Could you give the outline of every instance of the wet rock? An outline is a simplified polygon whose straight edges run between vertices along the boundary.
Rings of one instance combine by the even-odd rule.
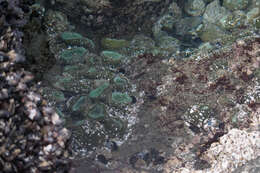
[[[106,165],[108,162],[108,161],[105,156],[100,154],[100,155],[97,156],[97,160],[102,163]]]
[[[229,133],[221,137],[219,142],[212,144],[208,151],[207,150],[205,154],[203,157],[208,160],[211,165],[212,163],[212,168],[215,169],[224,170],[229,172],[233,172],[237,166],[243,163],[243,164],[247,161],[255,159],[258,157],[259,152],[256,148],[260,138],[259,137],[259,133],[257,132],[250,132],[250,133],[240,130],[236,129],[232,129]],[[218,157],[215,156],[218,155]]]
[[[243,165],[236,168],[233,172],[234,173],[246,172],[247,171],[251,173],[258,173],[260,170],[260,166],[259,168],[260,162],[260,157],[258,156],[257,158],[250,161],[248,161],[244,164]]]
[[[180,47],[180,41],[177,39],[173,37],[169,36],[165,36],[161,37],[158,41],[158,47],[160,48],[159,50],[161,54],[168,56],[179,51]]]
[[[46,32],[51,35],[51,34],[55,34],[63,32],[69,30],[70,26],[67,16],[63,13],[59,11],[48,10],[44,18],[44,24],[46,28]]]
[[[129,52],[133,55],[137,56],[137,55],[142,53],[152,51],[150,50],[154,49],[155,45],[155,41],[149,37],[148,37],[144,35],[135,35],[130,43],[129,48],[130,46],[131,52]]]
[[[185,7],[184,9],[186,13],[192,16],[199,16],[204,12],[205,8],[205,4],[203,0],[189,0],[185,3]]]
[[[254,20],[258,19],[259,21],[258,17],[259,19],[260,13],[260,9],[258,8],[253,8],[246,13],[246,18],[248,23],[253,23],[254,21]]]
[[[260,19],[257,19],[255,23],[255,26],[258,30],[260,27]]]
[[[187,17],[183,18],[177,21],[175,25],[174,26],[175,28],[174,35],[178,35],[181,38],[185,36],[183,35],[194,35],[196,31],[195,31],[198,26],[202,23],[202,18],[200,17]]]
[[[207,42],[211,42],[217,39],[221,39],[227,36],[227,32],[224,30],[223,30],[217,26],[213,24],[207,23],[206,24],[205,23],[199,32],[199,36],[202,41]]]
[[[206,9],[203,15],[203,20],[204,20],[211,23],[216,24],[218,24],[220,20],[221,21],[223,17],[228,15],[230,12],[224,8],[225,7],[220,6],[220,1],[218,0],[214,0],[214,1],[207,5]]]
[[[211,167],[211,165],[205,160],[198,159],[198,161],[197,159],[194,165],[194,169],[197,170],[203,170]]]
[[[119,137],[123,135],[126,127],[126,125],[123,121],[118,118],[113,118],[109,117],[111,118],[105,120],[104,125],[105,128],[108,134],[110,134],[110,137]]]
[[[132,98],[132,102],[134,105],[137,101],[137,98],[134,96],[129,96]]]
[[[209,3],[215,0],[204,0],[205,3]]]
[[[116,142],[114,141],[108,140],[105,145],[105,146],[113,152],[113,151],[117,151],[118,150],[118,146]]]
[[[158,40],[160,37],[165,36],[168,34],[164,31],[162,30],[173,30],[174,23],[175,23],[180,19],[181,19],[182,14],[182,10],[181,9],[177,4],[176,2],[172,2],[169,6],[167,11],[166,14],[162,15],[156,22],[153,26],[152,29],[153,35],[156,40]]]
[[[162,164],[165,163],[165,158],[163,156],[159,156],[155,158],[153,162],[154,165]]]
[[[166,30],[172,30],[173,28],[175,19],[174,16],[169,15],[165,15],[161,17],[154,25],[152,29],[154,38],[157,40],[161,38],[160,37],[166,36],[168,35],[167,32],[163,31],[163,27]]]
[[[223,6],[232,11],[245,9],[249,3],[249,0],[223,0]]]
[[[228,15],[223,17],[220,22],[220,26],[225,29],[232,29],[240,27],[245,25],[246,19],[246,14],[242,11],[238,10],[236,11],[232,12],[234,13],[228,14]]]
[[[200,129],[204,129],[206,124],[207,124],[211,117],[215,116],[214,110],[207,105],[195,105],[193,106],[187,110],[183,117],[184,121],[189,124],[187,125],[192,127],[194,126]]]
[[[131,156],[129,159],[129,163],[133,166],[131,167],[135,167],[136,162],[138,161],[138,157],[135,155]]]

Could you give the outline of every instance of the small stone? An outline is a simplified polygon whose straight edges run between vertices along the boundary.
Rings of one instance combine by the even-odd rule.
[[[106,147],[112,151],[117,151],[118,150],[118,146],[116,142],[114,141],[107,141],[105,145]]]
[[[192,16],[199,16],[204,12],[205,8],[205,4],[203,0],[188,0],[185,4],[185,12]]]
[[[247,21],[249,23],[253,23],[253,21],[258,20],[259,20],[260,13],[260,9],[258,8],[252,8],[252,9],[248,11],[246,15]]]
[[[138,161],[138,157],[135,155],[134,155],[130,157],[129,162],[132,166],[133,167],[135,167],[136,162]]]
[[[153,163],[154,165],[163,164],[165,162],[165,158],[163,156],[160,156],[156,157]]]
[[[58,114],[56,113],[54,113],[51,118],[51,122],[55,125],[58,125],[62,123],[61,119],[60,119]]]
[[[108,161],[104,155],[101,154],[97,156],[98,161],[106,165],[108,162]]]

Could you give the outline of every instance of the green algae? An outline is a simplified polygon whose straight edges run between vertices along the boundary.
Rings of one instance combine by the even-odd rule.
[[[107,114],[105,109],[105,105],[100,103],[101,104],[97,104],[89,111],[88,116],[88,117],[95,120],[99,120],[105,118],[106,114]]]
[[[61,38],[64,40],[81,39],[83,39],[83,36],[77,33],[73,32],[64,32],[61,34]]]
[[[61,102],[66,100],[66,99],[62,91],[55,91],[51,94],[53,94],[53,96],[57,102]]]
[[[57,78],[59,79],[53,84],[54,87],[62,90],[66,90],[67,89],[67,85],[68,86],[73,82],[73,78],[70,76],[63,77],[65,76],[61,76]]]
[[[67,49],[61,52],[60,54],[60,58],[61,62],[65,64],[69,64],[84,63],[85,61],[84,56],[87,51],[85,48],[81,47],[74,47],[70,49]]]
[[[109,51],[105,50],[107,51],[102,51],[101,55],[105,57],[105,61],[109,63],[110,64],[114,65],[118,64],[122,61],[123,57],[124,56],[116,52],[112,51]]]
[[[100,96],[101,96],[102,93],[109,87],[109,83],[107,82],[104,83],[104,84],[93,90],[89,93],[89,97],[93,99],[98,98]]]
[[[88,76],[86,77],[92,78],[90,79],[96,78],[99,72],[98,71],[95,67],[90,67],[89,70],[88,70],[86,75]]]
[[[113,92],[112,95],[112,102],[116,104],[121,104],[119,105],[124,104],[128,104],[132,102],[132,98],[126,93],[117,92]]]
[[[121,86],[121,87],[126,85],[127,84],[127,80],[118,76],[116,76],[113,80],[116,85]]]
[[[82,96],[73,104],[72,109],[72,111],[79,111],[82,106],[84,106],[85,102],[86,102],[87,96]]]
[[[73,71],[74,72],[78,70],[78,65],[68,65],[64,67],[64,72],[69,72]]]
[[[128,46],[129,42],[127,40],[121,39],[104,38],[103,38],[101,41],[101,45],[105,48],[110,49],[117,49]]]
[[[69,32],[65,31],[67,32],[63,32],[60,36],[63,41],[69,45],[82,46],[90,48],[95,48],[95,45],[93,41],[87,38],[82,36],[81,34],[74,32]]]

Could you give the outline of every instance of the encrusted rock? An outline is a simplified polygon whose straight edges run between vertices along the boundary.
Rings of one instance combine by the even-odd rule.
[[[22,33],[18,30],[25,22],[24,13],[28,7],[27,1],[17,0],[4,1],[0,0],[0,11],[1,15],[0,24],[0,81],[0,162],[0,172],[7,173],[15,173],[26,172],[30,173],[41,172],[66,172],[70,170],[69,152],[68,145],[70,133],[62,133],[64,130],[62,126],[61,121],[53,109],[48,107],[46,103],[38,93],[37,85],[33,83],[33,75],[23,69],[21,63],[25,61],[24,52],[22,48]]]

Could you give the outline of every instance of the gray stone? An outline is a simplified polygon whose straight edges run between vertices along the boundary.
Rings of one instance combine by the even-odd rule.
[[[223,0],[223,6],[232,11],[245,9],[248,5],[249,4],[249,0]]]
[[[204,12],[205,8],[205,4],[203,0],[189,0],[185,3],[185,7],[184,9],[186,13],[192,16],[199,16]]]
[[[218,24],[221,19],[225,16],[227,16],[230,12],[223,7],[220,6],[220,4],[219,0],[214,0],[214,1],[207,5],[206,9],[203,16],[203,20],[205,20],[205,22],[209,22],[211,23]]]
[[[223,17],[220,21],[220,27],[221,27],[227,30],[228,29],[232,29],[237,28],[244,25],[246,20],[246,15],[243,11],[239,10],[235,11],[234,12],[227,15]]]
[[[202,41],[207,42],[209,41],[210,42],[215,40],[218,39],[224,38],[226,36],[226,32],[219,27],[215,25],[210,23],[205,23],[207,24],[204,24],[202,29],[199,33],[199,36]]]
[[[198,26],[198,25],[202,23],[202,21],[201,17],[185,17],[178,21],[175,25],[175,33],[179,35],[185,35],[190,34],[191,36],[192,32],[196,32],[195,31]]]
[[[158,45],[159,47],[162,51],[166,51],[170,53],[173,53],[179,50],[180,46],[180,41],[177,39],[173,37],[169,36],[163,36],[165,37],[161,37],[159,41],[158,39]]]

